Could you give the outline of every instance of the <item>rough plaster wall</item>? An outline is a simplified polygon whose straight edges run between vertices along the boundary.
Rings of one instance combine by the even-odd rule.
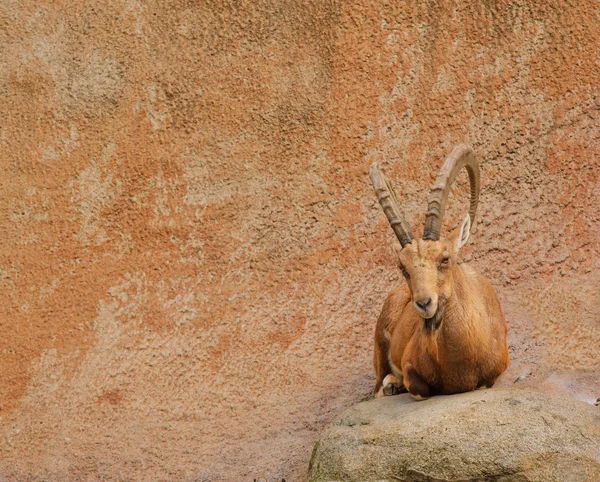
[[[373,383],[371,336],[385,294],[400,282],[391,252],[393,236],[368,185],[367,166],[376,160],[394,180],[416,235],[420,232],[427,190],[446,153],[458,142],[473,145],[482,164],[483,184],[478,222],[463,257],[492,280],[504,304],[510,331],[512,370],[502,383],[509,386],[516,376],[530,374],[524,383],[590,398],[597,392],[600,337],[600,267],[598,234],[600,183],[600,7],[597,2],[400,2],[396,5],[362,2],[127,2],[2,2],[0,14],[0,478],[40,480],[154,479],[209,480],[303,480],[313,443],[323,425],[345,407],[368,396]],[[451,227],[464,211],[467,188],[463,178],[453,193],[446,224]]]

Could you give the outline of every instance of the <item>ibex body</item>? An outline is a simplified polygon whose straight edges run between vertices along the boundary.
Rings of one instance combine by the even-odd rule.
[[[399,211],[397,198],[391,186],[374,165],[370,171],[372,182],[381,204],[402,246],[396,249],[399,266],[408,285],[392,292],[386,300],[375,330],[374,366],[376,373],[375,395],[392,395],[405,388],[415,399],[423,399],[435,394],[450,394],[469,391],[482,387],[491,387],[499,375],[507,368],[509,359],[506,343],[506,323],[497,295],[489,282],[466,266],[458,264],[457,257],[459,250],[467,240],[477,207],[479,191],[479,168],[472,151],[464,146],[457,146],[447,159],[430,192],[423,239],[415,239]],[[471,199],[470,212],[456,232],[446,239],[440,239],[441,222],[447,197],[453,181],[463,167],[467,168],[471,185]]]

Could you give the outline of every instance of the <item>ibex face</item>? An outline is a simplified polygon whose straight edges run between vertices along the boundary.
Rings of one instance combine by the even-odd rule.
[[[465,146],[458,146],[448,157],[430,190],[423,240],[415,240],[409,227],[401,214],[397,197],[391,185],[375,165],[371,165],[370,176],[380,203],[402,247],[397,249],[398,263],[408,283],[412,301],[417,312],[425,321],[425,326],[428,331],[436,329],[442,321],[444,305],[451,295],[452,278],[456,265],[456,257],[459,249],[468,239],[471,223],[475,216],[479,193],[479,168],[472,151]],[[446,239],[440,239],[441,223],[446,201],[453,181],[464,166],[468,171],[471,189],[470,211],[458,231]]]
[[[406,280],[413,304],[417,312],[424,320],[426,330],[431,331],[437,329],[442,321],[445,304],[452,294],[452,278],[456,266],[458,249],[468,240],[470,217],[467,216],[458,231],[448,238],[437,241],[423,240],[414,240],[403,248],[396,247],[398,266]]]
[[[451,259],[448,243],[417,240],[398,253],[398,266],[406,279],[414,306],[419,315],[426,320],[430,320],[431,328],[436,328],[441,317],[436,315],[438,311],[443,312],[444,304],[451,294],[451,274],[450,264],[455,261]]]

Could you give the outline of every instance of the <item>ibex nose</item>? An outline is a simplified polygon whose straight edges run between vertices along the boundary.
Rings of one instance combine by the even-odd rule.
[[[418,308],[424,312],[428,309],[432,302],[431,298],[422,298],[424,299],[415,300],[415,303]]]

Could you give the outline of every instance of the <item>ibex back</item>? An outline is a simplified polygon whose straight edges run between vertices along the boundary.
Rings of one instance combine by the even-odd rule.
[[[392,187],[375,165],[371,165],[370,176],[376,193],[383,209],[401,245],[396,248],[398,265],[406,281],[406,285],[391,292],[385,302],[375,330],[374,364],[376,375],[375,396],[392,395],[407,390],[415,399],[420,400],[436,394],[452,394],[492,386],[499,375],[507,368],[509,360],[506,342],[506,325],[502,309],[496,294],[489,281],[457,261],[458,251],[467,241],[475,216],[479,195],[479,167],[472,150],[465,146],[457,146],[447,158],[430,191],[423,239],[415,239],[400,212],[398,200]],[[471,189],[470,211],[456,232],[445,239],[440,239],[441,224],[447,197],[454,179],[464,166],[468,171]]]

